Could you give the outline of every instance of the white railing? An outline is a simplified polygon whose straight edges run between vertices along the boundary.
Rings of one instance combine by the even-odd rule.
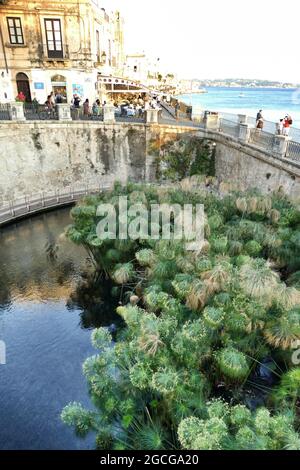
[[[291,160],[300,164],[300,144],[299,142],[291,141],[288,144],[286,156],[287,159]]]
[[[74,185],[66,189],[50,191],[46,193],[44,192],[30,196],[30,195],[9,200],[1,205],[0,206],[0,226],[20,218],[49,209],[65,205],[71,204],[79,200],[85,196],[99,193],[112,188],[112,184],[108,183],[98,184]]]
[[[254,128],[250,130],[250,131],[249,143],[254,145],[264,150],[271,152],[273,148],[275,138],[275,134],[270,133],[262,131],[259,129]]]

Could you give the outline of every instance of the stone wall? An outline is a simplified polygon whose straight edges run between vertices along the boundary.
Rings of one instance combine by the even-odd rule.
[[[52,188],[62,189],[71,185],[111,181],[116,177],[123,181],[134,175],[137,179],[144,176],[145,152],[141,152],[141,147],[145,138],[145,129],[119,126],[96,126],[91,123],[65,123],[38,123],[10,124],[2,125],[0,131],[0,185],[1,191],[0,198],[5,200],[9,198],[37,192],[48,191]],[[135,138],[138,133],[139,138]]]
[[[292,199],[296,201],[300,201],[300,164],[295,162],[289,162],[287,159],[278,157],[257,148],[249,144],[242,143],[237,139],[214,131],[201,129],[196,130],[180,128],[181,134],[196,136],[200,138],[206,138],[212,141],[216,144],[215,166],[216,176],[218,180],[228,182],[233,187],[237,189],[244,190],[257,188],[262,194],[267,194],[280,188]],[[158,155],[160,145],[178,137],[179,128],[162,126],[153,127],[151,133],[152,139],[151,144],[147,147],[157,149]]]
[[[158,126],[148,126],[144,124],[108,124],[77,121],[68,123],[48,122],[26,122],[22,123],[6,122],[0,123],[0,203],[26,195],[31,196],[37,193],[59,190],[73,186],[87,184],[92,185],[116,181],[150,181],[155,179],[156,167],[155,162],[163,136],[168,135],[171,139],[176,137],[177,133],[181,133],[183,129],[170,129],[166,126],[163,130]]]
[[[261,151],[214,132],[185,127],[122,123],[108,124],[96,122],[73,121],[69,123],[49,122],[26,122],[18,123],[2,121],[0,125],[0,204],[14,198],[34,195],[38,193],[64,189],[75,185],[109,183],[117,180],[123,182],[130,180],[139,182],[156,180],[156,159],[160,152],[161,145],[182,135],[202,138],[206,137],[216,142],[216,175],[221,180],[237,184],[241,189],[256,188],[266,193],[281,187],[292,199],[300,199],[300,165],[293,165],[282,159],[275,158]]]
[[[254,148],[249,145],[240,144],[232,139],[219,135],[214,138],[216,145],[216,175],[219,179],[232,183],[242,190],[256,188],[265,195],[280,188],[293,200],[300,200],[300,165],[295,163],[290,163],[286,159],[274,157],[266,152]]]

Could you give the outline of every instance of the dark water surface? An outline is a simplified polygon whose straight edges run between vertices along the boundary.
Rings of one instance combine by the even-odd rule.
[[[82,373],[82,363],[89,356],[96,353],[90,342],[90,334],[93,327],[110,325],[114,320],[113,307],[99,299],[96,303],[91,302],[88,294],[83,294],[76,289],[83,277],[92,272],[91,264],[85,251],[69,242],[61,234],[69,223],[69,208],[37,216],[0,230],[0,339],[6,343],[6,365],[0,365],[0,449],[82,449],[93,448],[94,440],[92,435],[84,440],[77,438],[70,429],[61,423],[59,415],[64,405],[71,401],[79,401],[91,407],[85,380]]]

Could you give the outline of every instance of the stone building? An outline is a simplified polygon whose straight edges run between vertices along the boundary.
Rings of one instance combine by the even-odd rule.
[[[43,104],[51,91],[62,93],[65,100],[70,102],[74,93],[80,94],[82,98],[94,99],[96,95],[98,75],[120,74],[124,63],[123,26],[123,20],[118,12],[108,14],[102,6],[102,0],[39,0],[35,1],[27,0],[0,0],[0,102],[13,101],[19,92],[23,92],[28,102],[35,98]]]

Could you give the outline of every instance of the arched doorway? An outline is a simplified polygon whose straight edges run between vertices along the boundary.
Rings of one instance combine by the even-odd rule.
[[[56,75],[52,77],[51,80],[52,89],[54,93],[54,95],[59,94],[61,95],[64,101],[67,101],[67,86],[66,77],[61,75]]]
[[[30,102],[32,101],[31,96],[31,92],[30,87],[29,80],[28,76],[24,73],[18,73],[16,76],[16,80],[18,93],[22,92],[24,95],[26,99],[26,102]]]

